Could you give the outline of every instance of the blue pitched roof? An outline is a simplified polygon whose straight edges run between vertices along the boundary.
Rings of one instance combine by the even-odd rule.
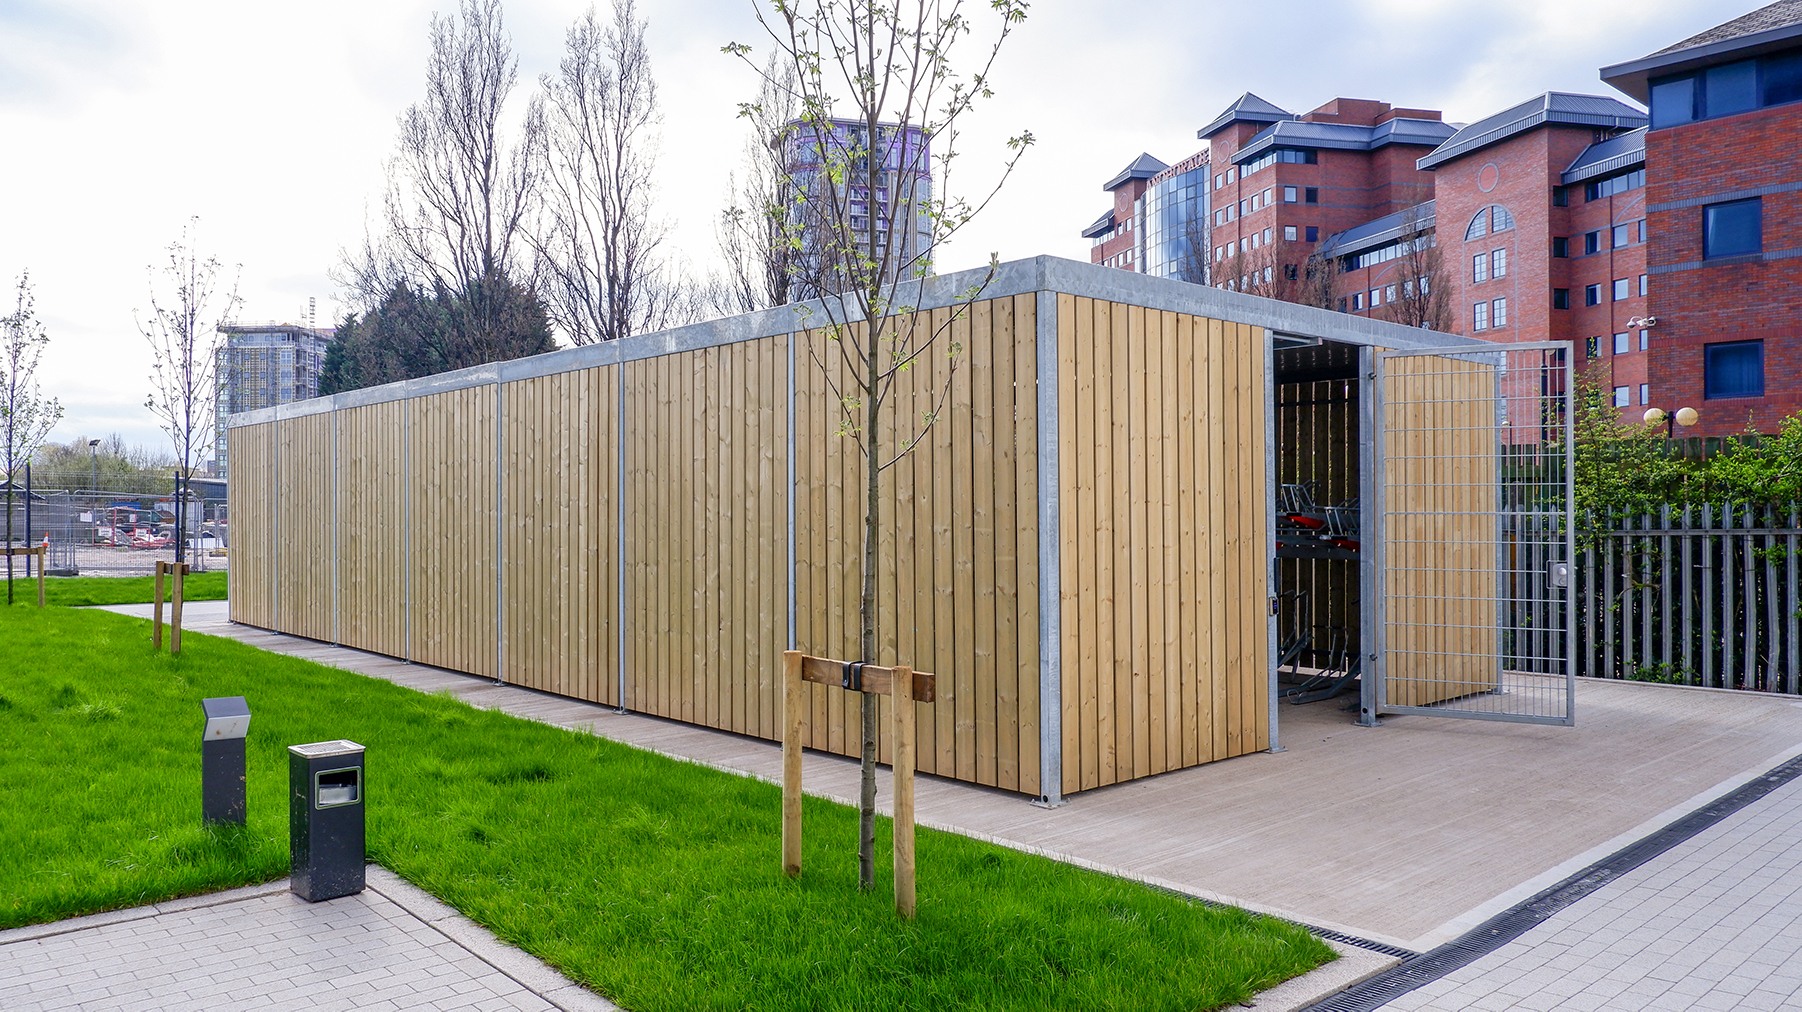
[[[1592,144],[1584,150],[1562,174],[1561,183],[1568,184],[1612,174],[1645,162],[1645,139],[1647,128],[1640,128]]]
[[[1369,151],[1391,144],[1412,144],[1431,147],[1438,145],[1454,134],[1455,128],[1440,121],[1398,118],[1374,126],[1289,120],[1276,123],[1257,134],[1231,157],[1236,165],[1252,161],[1273,147],[1291,147],[1361,151]]]
[[[1295,115],[1247,91],[1220,114],[1198,131],[1197,138],[1206,139],[1234,122],[1274,123],[1279,121],[1296,119]]]
[[[1766,6],[1712,28],[1639,59],[1602,68],[1600,74],[1604,81],[1641,102],[1648,102],[1650,77],[1682,72],[1793,47],[1802,41],[1802,0],[1779,0]]]
[[[1398,240],[1409,230],[1411,215],[1414,231],[1433,231],[1436,222],[1435,201],[1429,200],[1327,237],[1316,250],[1318,256],[1344,256],[1389,245]]]
[[[1103,189],[1110,192],[1134,179],[1148,179],[1167,168],[1167,165],[1148,153],[1143,153],[1114,177],[1104,184]]]
[[[1417,161],[1417,168],[1426,170],[1545,125],[1566,125],[1623,129],[1631,129],[1646,126],[1648,121],[1644,114],[1612,98],[1556,92],[1548,92],[1462,128],[1432,152]]]

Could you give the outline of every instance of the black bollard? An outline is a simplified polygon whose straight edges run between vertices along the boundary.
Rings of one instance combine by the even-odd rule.
[[[203,822],[244,824],[246,820],[246,761],[245,740],[251,715],[244,697],[220,697],[201,700],[206,719],[202,748],[202,796]]]

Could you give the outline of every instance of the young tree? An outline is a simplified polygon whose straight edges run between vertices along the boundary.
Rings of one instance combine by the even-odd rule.
[[[14,534],[13,513],[15,482],[63,413],[57,399],[44,399],[34,376],[43,350],[50,338],[35,314],[35,302],[27,271],[17,282],[13,312],[0,319],[0,423],[3,427],[0,463],[4,466],[6,485],[6,547],[11,550]],[[7,604],[13,603],[13,562],[9,551],[7,558]]]
[[[1424,218],[1419,204],[1404,210],[1400,239],[1402,253],[1394,262],[1393,272],[1401,278],[1397,286],[1397,297],[1386,302],[1383,315],[1395,323],[1443,332],[1451,328],[1450,286],[1445,275],[1442,256],[1436,244],[1434,226]]]
[[[577,346],[620,338],[685,321],[689,315],[685,281],[660,251],[666,227],[652,216],[657,125],[661,118],[645,34],[647,23],[638,17],[634,0],[614,0],[611,24],[603,26],[592,8],[566,32],[566,50],[557,75],[542,78],[545,110],[544,127],[537,139],[543,144],[545,229],[533,242],[539,258],[543,291],[555,322]]]
[[[227,290],[222,290],[221,265],[216,256],[201,257],[196,234],[199,218],[192,218],[179,239],[167,248],[168,262],[160,268],[151,267],[149,317],[138,319],[138,326],[153,352],[152,392],[144,403],[170,437],[179,475],[187,481],[204,462],[215,441],[216,391],[220,325],[229,318],[238,302],[235,277]],[[185,489],[176,489],[176,563],[185,560]]]
[[[1001,46],[1026,15],[1025,0],[990,0],[994,31],[973,72],[964,78],[954,69],[953,52],[975,28],[962,0],[770,0],[755,11],[783,67],[794,74],[790,92],[799,116],[785,135],[796,211],[785,218],[786,241],[803,259],[826,269],[818,311],[826,319],[801,318],[809,357],[821,369],[840,415],[839,434],[856,442],[865,480],[861,534],[860,650],[863,660],[875,660],[878,640],[876,588],[882,473],[915,446],[940,415],[940,407],[883,432],[882,409],[901,378],[930,354],[957,356],[962,350],[928,314],[915,312],[913,283],[932,273],[932,251],[963,228],[999,190],[1033,139],[1029,132],[1012,138],[999,179],[975,204],[953,195],[950,176],[961,119],[980,100],[992,97],[989,75]],[[874,696],[862,695],[859,881],[866,890],[874,884],[874,820],[877,710]],[[960,317],[982,293],[998,266],[992,255],[988,275],[963,292],[952,318]],[[841,359],[849,384],[836,388],[824,363],[830,355]],[[724,48],[757,71],[750,46],[734,43]],[[940,406],[947,388],[928,394]],[[741,114],[755,117],[756,106],[744,105]]]

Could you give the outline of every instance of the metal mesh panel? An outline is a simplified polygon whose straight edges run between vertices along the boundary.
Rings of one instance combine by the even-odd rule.
[[[1380,442],[1377,513],[1381,527],[1380,710],[1560,724],[1573,724],[1574,670],[1565,598],[1572,554],[1570,424],[1571,363],[1564,344],[1533,344],[1477,352],[1463,349],[1381,354],[1378,363]]]

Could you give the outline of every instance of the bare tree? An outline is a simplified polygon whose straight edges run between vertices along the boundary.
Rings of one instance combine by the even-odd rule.
[[[457,17],[434,16],[431,26],[426,98],[401,114],[398,150],[390,163],[379,228],[356,253],[345,253],[339,278],[367,308],[376,306],[403,281],[442,297],[457,296],[449,325],[459,330],[458,342],[486,362],[510,356],[504,306],[491,305],[484,293],[504,290],[506,280],[531,285],[531,259],[525,235],[541,177],[536,136],[543,128],[543,110],[536,98],[525,111],[522,141],[509,145],[503,136],[502,116],[517,79],[517,61],[504,29],[500,0],[463,0]]]
[[[145,404],[169,436],[181,479],[190,480],[215,443],[217,369],[220,325],[229,318],[238,301],[235,277],[228,291],[221,292],[221,265],[216,256],[201,257],[197,238],[198,218],[191,218],[181,237],[167,248],[167,265],[151,268],[151,308],[147,318],[140,317],[137,322],[153,353],[152,391]],[[176,563],[184,561],[186,539],[184,489],[176,488]]]
[[[1001,46],[1027,14],[1024,0],[990,0],[994,30],[973,74],[959,76],[952,55],[974,28],[961,0],[769,0],[755,12],[784,68],[794,73],[791,95],[800,114],[786,137],[796,205],[814,205],[787,217],[788,241],[806,259],[833,266],[817,310],[800,311],[809,357],[820,369],[840,417],[838,434],[854,439],[865,477],[861,556],[860,649],[863,660],[875,660],[878,645],[877,568],[882,473],[913,449],[941,414],[947,386],[927,394],[935,408],[884,433],[881,412],[899,380],[931,354],[955,358],[963,349],[945,335],[995,277],[995,257],[983,279],[967,288],[941,325],[909,303],[918,289],[911,283],[932,273],[932,251],[963,228],[997,193],[1033,139],[1029,132],[1012,138],[999,178],[974,204],[954,194],[950,178],[961,119],[978,101],[992,97],[989,75]],[[860,885],[867,890],[874,884],[874,824],[877,706],[872,695],[861,699]],[[849,381],[836,387],[826,360],[839,357]],[[756,69],[749,46],[733,43],[724,48]]]
[[[1451,328],[1450,286],[1447,282],[1441,252],[1437,246],[1434,227],[1423,219],[1420,206],[1416,205],[1403,211],[1401,234],[1398,241],[1402,249],[1391,270],[1400,277],[1395,298],[1387,300],[1383,315],[1390,320],[1405,325],[1443,332]]]
[[[634,0],[614,0],[611,23],[603,27],[592,8],[566,32],[566,50],[557,75],[542,78],[546,115],[539,139],[543,146],[546,227],[535,243],[540,259],[542,289],[555,322],[579,346],[683,323],[693,315],[685,291],[692,286],[660,251],[666,227],[652,215],[657,123],[661,120],[645,33],[647,22],[638,18]]]
[[[14,537],[13,516],[14,492],[18,473],[27,466],[63,413],[59,401],[42,397],[35,375],[44,346],[50,341],[46,330],[35,314],[35,301],[27,271],[17,281],[14,311],[0,319],[0,421],[4,426],[3,460],[6,484],[7,604],[13,603],[13,564],[10,552]]]
[[[790,243],[792,216],[811,212],[811,205],[797,204],[787,156],[798,112],[795,71],[773,52],[763,70],[757,100],[740,107],[751,128],[738,172],[729,177],[728,203],[716,225],[716,239],[727,269],[719,285],[720,309],[727,313],[745,313],[790,303],[804,286],[797,286],[801,264],[798,248]]]
[[[1203,285],[1210,284],[1212,263],[1211,231],[1206,217],[1197,215],[1188,218],[1184,223],[1185,251],[1176,264],[1173,276],[1188,283]],[[1201,205],[1198,201],[1195,208],[1200,209]]]
[[[1267,298],[1303,303],[1307,301],[1309,280],[1306,270],[1308,254],[1302,244],[1280,239],[1260,243],[1253,247],[1248,236],[1231,254],[1215,265],[1213,273],[1216,281],[1235,290]]]

